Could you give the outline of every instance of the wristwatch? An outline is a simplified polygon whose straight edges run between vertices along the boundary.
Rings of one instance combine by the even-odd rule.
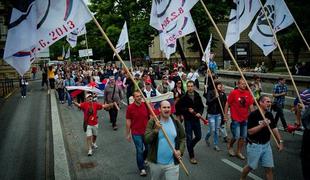
[[[280,143],[283,143],[285,141],[283,140],[279,140]]]

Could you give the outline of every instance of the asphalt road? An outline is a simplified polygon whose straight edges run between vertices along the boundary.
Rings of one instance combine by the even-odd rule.
[[[99,116],[99,133],[97,143],[99,147],[91,158],[87,156],[87,151],[84,132],[82,130],[82,112],[75,108],[69,108],[67,105],[59,104],[59,108],[63,125],[64,136],[67,144],[72,176],[73,179],[108,179],[115,180],[120,179],[124,180],[137,179],[150,179],[150,176],[144,178],[139,176],[135,158],[135,151],[134,144],[129,142],[125,138],[125,113],[126,107],[123,105],[119,113],[118,120],[119,131],[113,131],[109,121],[109,117],[107,111],[100,111]],[[187,150],[183,158],[184,162],[191,175],[187,177],[182,169],[180,169],[180,179],[240,179],[240,169],[247,163],[234,157],[227,156],[226,144],[220,141],[220,147],[223,151],[217,152],[211,147],[208,147],[202,139],[195,148],[196,157],[198,161],[197,165],[190,165]],[[273,151],[275,164],[274,175],[275,179],[283,180],[286,179],[302,179],[300,161],[299,156],[301,140],[301,136],[289,134],[281,131],[285,144],[285,150],[279,153],[273,144]],[[264,179],[264,169],[260,168],[252,172],[250,179]],[[203,138],[207,131],[207,126],[202,125]],[[291,118],[292,115],[286,112],[287,117]]]
[[[47,92],[40,89],[40,81],[30,83],[29,91],[25,99],[21,98],[19,89],[8,99],[4,103],[0,108],[0,180],[13,179],[48,179],[53,176],[50,176],[49,160],[52,158],[49,151],[47,140],[49,132],[47,128],[49,126],[50,114],[50,107]]]

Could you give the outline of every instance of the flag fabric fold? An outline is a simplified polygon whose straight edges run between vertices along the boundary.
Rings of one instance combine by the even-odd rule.
[[[173,54],[176,50],[176,40],[193,32],[196,31],[196,28],[190,13],[188,12],[180,17],[175,23],[170,25],[169,27],[162,31],[158,31],[160,32],[160,48],[165,54],[167,59],[169,59],[171,54]]]
[[[159,108],[160,110],[160,104],[162,101],[167,100],[169,103],[170,101],[171,109],[171,113],[175,113],[176,110],[175,109],[174,96],[172,92],[167,92],[169,93],[162,94],[154,97],[148,98],[147,99],[148,102],[150,102],[150,104],[153,110],[156,115],[159,115],[160,113]],[[132,104],[134,101],[133,97],[131,96],[129,99],[129,104]]]
[[[184,14],[188,13],[193,6],[199,1],[197,0],[181,0],[183,1],[175,0],[152,0],[152,4],[150,21],[150,25],[156,29],[159,30],[164,30],[172,24],[173,24]]]
[[[266,56],[271,53],[271,52],[277,48],[276,41],[273,36],[273,34],[266,18],[262,10],[261,10],[254,24],[253,25],[251,32],[249,34],[250,39],[259,47],[261,48],[265,56]],[[267,0],[264,6],[267,16],[275,32],[277,32],[291,25],[294,21],[294,19],[288,8],[283,0]]]
[[[118,40],[118,42],[116,46],[116,52],[118,53],[122,51],[123,49],[124,51],[126,47],[126,43],[130,42],[129,41],[128,32],[126,20],[125,22],[122,29],[120,36]],[[115,56],[115,55],[116,54],[112,55]]]
[[[251,23],[253,19],[261,7],[259,1],[257,0],[234,0],[234,3],[235,7],[231,9],[229,21],[226,34],[225,41],[228,47],[230,47],[234,44],[239,41],[240,37],[240,35]]]
[[[37,0],[21,1],[17,3],[19,6],[13,6],[12,14],[8,28],[8,32],[3,59],[9,64],[21,75],[25,74],[29,70],[36,53],[40,52],[71,32],[91,20],[90,14],[81,0],[56,1],[48,0],[43,1]]]
[[[79,35],[80,36],[86,34],[86,28],[85,24],[80,27],[76,29],[70,33],[68,34],[66,39],[68,43],[69,43],[72,48],[76,47],[77,43],[77,39]]]
[[[203,58],[202,56],[202,61],[206,63],[208,66],[209,64],[211,53],[211,48],[212,38],[212,34],[210,34],[210,38],[204,53]]]

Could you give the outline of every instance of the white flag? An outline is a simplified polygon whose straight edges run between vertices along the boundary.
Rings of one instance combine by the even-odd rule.
[[[171,54],[173,54],[176,50],[176,40],[181,37],[185,36],[195,31],[196,31],[195,25],[192,19],[190,12],[187,13],[182,15],[181,16],[175,23],[171,24],[163,31],[159,31],[160,33],[160,49],[166,54],[166,58],[169,59]]]
[[[83,26],[76,29],[70,33],[68,34],[66,39],[68,43],[69,43],[72,48],[76,47],[78,35],[79,36],[86,34],[86,29],[85,25],[86,24],[82,25]]]
[[[117,53],[118,53],[123,50],[125,50],[126,46],[126,42],[127,43],[129,42],[128,33],[127,27],[127,23],[125,22],[122,29],[118,42],[116,46],[116,49]],[[116,54],[112,55],[115,56],[115,55]]]
[[[188,13],[193,6],[199,1],[197,0],[152,0],[152,5],[150,21],[150,25],[156,29],[159,30],[164,30],[172,24],[173,24],[184,14]]]
[[[62,47],[62,54],[63,60],[65,57],[65,49],[63,45]]]
[[[277,46],[272,32],[270,28],[263,12],[261,11],[253,25],[251,32],[249,34],[250,39],[255,43],[262,49],[265,56],[266,56],[274,50]],[[290,12],[285,3],[283,0],[267,0],[266,5],[265,3],[264,8],[267,14],[267,16],[273,27],[275,31],[276,32],[277,32],[287,27],[293,23],[294,21],[293,17]]]
[[[203,56],[202,59],[202,60],[204,63],[205,61],[208,66],[209,64],[211,53],[211,47],[212,39],[212,35],[211,33],[209,41],[206,48]]]
[[[65,55],[65,59],[69,59],[70,57],[70,47],[68,47],[67,53]]]
[[[240,38],[240,34],[248,27],[259,10],[261,6],[258,0],[234,0],[235,8],[231,9],[230,17],[228,25],[226,34],[225,41],[228,46],[229,47],[238,42]]]
[[[91,16],[81,0],[55,1],[48,1],[38,0],[24,1],[20,0],[13,4],[12,14],[9,26],[4,55],[4,60],[13,67],[15,68],[20,75],[24,74],[30,69],[31,63],[36,53],[48,47],[80,26],[91,20]]]

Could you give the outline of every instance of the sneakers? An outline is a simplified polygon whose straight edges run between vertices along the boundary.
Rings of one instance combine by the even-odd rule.
[[[216,151],[220,151],[220,148],[218,146],[214,146],[214,150]]]
[[[197,164],[198,163],[196,159],[195,158],[191,158],[190,161],[191,164]]]
[[[92,149],[89,149],[88,154],[88,156],[92,156]]]
[[[142,169],[140,172],[140,176],[146,176],[147,174],[145,169]]]
[[[239,159],[244,160],[245,160],[245,157],[240,153],[238,153],[237,156]]]
[[[114,132],[115,131],[119,128],[115,125],[114,127],[113,127]]]
[[[94,144],[93,142],[92,147],[93,149],[97,149],[98,147],[95,142]]]
[[[231,156],[236,156],[236,154],[233,149],[234,148],[229,148],[228,150],[228,154]]]

